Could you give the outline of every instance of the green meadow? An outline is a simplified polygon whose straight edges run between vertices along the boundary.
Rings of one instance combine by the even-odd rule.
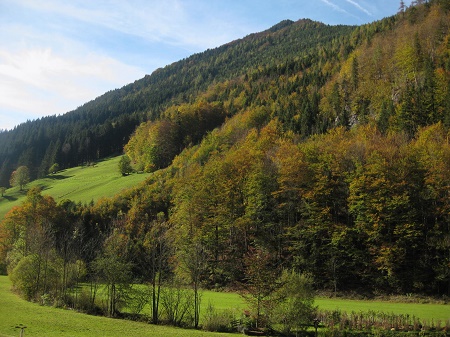
[[[94,202],[103,197],[111,197],[127,188],[132,187],[146,179],[151,174],[145,173],[137,173],[127,176],[122,176],[118,169],[118,164],[120,156],[97,162],[94,165],[77,167],[61,171],[57,173],[29,183],[26,187],[26,190],[34,186],[38,186],[44,189],[42,193],[53,197],[57,203],[58,202],[65,199],[69,199],[76,202],[87,203]],[[3,198],[0,197],[0,221],[13,206],[20,205],[26,196],[26,191],[19,191],[18,187],[7,189]]]
[[[382,300],[354,300],[342,298],[315,297],[315,304],[319,310],[324,310],[329,311],[338,310],[349,313],[353,312],[357,313],[370,311],[381,312],[388,314],[405,315],[413,316],[427,322],[436,321],[447,322],[450,318],[450,304],[426,303],[405,302]],[[201,312],[204,314],[210,304],[216,311],[227,310],[231,310],[238,316],[246,309],[247,304],[241,295],[234,292],[220,292],[205,290],[200,292],[201,304]],[[100,296],[106,296],[106,294],[100,289]],[[144,308],[144,311],[149,310]]]
[[[143,337],[147,336],[158,337],[173,337],[177,336],[184,337],[223,336],[227,334],[212,333],[194,330],[185,330],[171,327],[161,326],[157,326],[144,323],[87,315],[68,310],[58,309],[51,307],[46,307],[23,300],[10,291],[11,284],[7,276],[0,276],[0,337],[19,336],[20,331],[14,327],[20,324],[26,325],[25,336],[34,337],[60,337],[64,336],[71,337],[134,337],[138,336]]]
[[[450,304],[415,303],[407,303],[391,301],[367,300],[354,300],[330,298],[316,298],[315,303],[321,310],[340,310],[348,313],[355,312],[366,312],[371,311],[382,312],[388,314],[407,315],[416,317],[423,321],[431,322],[432,321],[436,322],[439,321],[444,322],[450,319]]]
[[[373,311],[382,312],[387,314],[391,314],[415,316],[421,320],[432,321],[437,322],[439,319],[442,323],[450,319],[450,304],[414,303],[409,303],[389,301],[373,300],[355,300],[319,297],[315,299],[315,305],[321,310],[328,310],[326,311],[338,310],[349,313],[354,312],[366,312]],[[243,309],[247,306],[241,296],[235,293],[221,293],[205,291],[202,297],[202,302],[203,308],[210,302],[217,310],[226,309]]]
[[[0,337],[18,336],[20,331],[15,327],[20,324],[27,326],[25,336],[50,337],[62,336],[81,337],[101,336],[105,337],[152,336],[178,336],[182,337],[223,336],[228,334],[223,334],[191,330],[185,330],[171,327],[154,325],[136,322],[82,314],[74,311],[41,306],[35,303],[27,302],[11,292],[11,282],[7,276],[0,276]],[[381,311],[388,313],[407,314],[431,321],[450,319],[450,306],[442,304],[428,304],[349,300],[325,298],[320,298],[315,301],[319,309],[330,310],[339,309],[343,311],[366,311],[370,310]],[[204,291],[202,297],[203,311],[210,302],[217,310],[234,309],[237,313],[245,308],[245,303],[237,293],[231,293]]]
[[[224,336],[228,334],[223,334],[191,330],[186,330],[164,326],[159,326],[143,323],[82,314],[74,311],[41,306],[35,303],[27,302],[10,291],[11,284],[7,276],[0,276],[0,337],[19,336],[19,330],[15,327],[20,324],[27,326],[25,335],[32,337],[52,337],[60,336],[83,337],[100,336],[107,337],[150,336],[178,336],[183,337]],[[450,318],[450,306],[442,304],[401,303],[382,301],[349,300],[328,298],[317,298],[316,303],[322,310],[338,310],[350,312],[369,311],[381,311],[386,313],[407,314],[425,320],[444,321]],[[246,307],[245,303],[241,297],[235,293],[204,291],[202,295],[203,313],[210,302],[216,310],[234,309],[238,313]]]

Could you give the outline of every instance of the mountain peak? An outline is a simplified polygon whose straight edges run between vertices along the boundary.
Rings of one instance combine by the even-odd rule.
[[[269,31],[274,32],[275,32],[291,25],[294,24],[294,21],[290,20],[283,20],[270,28]]]

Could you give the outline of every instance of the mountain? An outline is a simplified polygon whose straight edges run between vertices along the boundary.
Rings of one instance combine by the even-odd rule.
[[[272,28],[177,62],[123,88],[106,94],[65,115],[27,123],[1,135],[3,167],[27,164],[36,175],[45,173],[45,167],[56,160],[62,167],[99,158],[107,153],[124,151],[138,170],[153,172],[145,183],[92,205],[77,205],[67,201],[59,204],[34,189],[22,207],[12,210],[0,225],[0,257],[20,256],[14,243],[18,223],[28,232],[29,220],[43,231],[52,230],[56,252],[62,243],[76,247],[71,258],[90,265],[95,257],[109,254],[125,259],[133,266],[133,277],[148,280],[150,263],[155,274],[192,276],[210,288],[246,283],[258,269],[293,269],[310,275],[317,289],[374,293],[423,293],[442,296],[450,294],[450,275],[448,271],[449,227],[450,146],[448,141],[450,121],[450,10],[448,1],[435,0],[419,3],[396,15],[364,26],[329,26],[308,20],[284,21]],[[69,125],[79,133],[69,133]]]
[[[24,123],[11,130],[0,133],[0,186],[8,186],[10,173],[21,164],[29,167],[33,178],[45,176],[50,166],[57,161],[62,168],[71,167],[121,152],[133,131],[142,121],[158,119],[163,110],[171,105],[188,102],[206,90],[211,84],[234,80],[260,68],[275,69],[281,65],[290,67],[299,71],[315,61],[317,45],[329,46],[336,40],[346,40],[355,27],[332,27],[308,20],[296,22],[285,21],[264,32],[250,35],[240,40],[234,41],[218,48],[206,51],[157,70],[154,73],[121,88],[107,93],[73,111],[60,116],[51,116]]]

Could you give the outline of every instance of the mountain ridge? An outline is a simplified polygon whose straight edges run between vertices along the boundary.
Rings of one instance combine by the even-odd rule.
[[[211,83],[227,79],[231,80],[243,75],[252,69],[269,64],[283,62],[275,60],[281,55],[295,53],[285,45],[280,33],[285,31],[293,37],[298,33],[294,29],[300,27],[304,37],[310,39],[312,34],[306,34],[305,29],[316,30],[318,23],[309,20],[286,25],[286,22],[273,26],[278,28],[274,33],[269,29],[194,55],[156,70],[151,74],[122,87],[108,92],[61,116],[49,116],[20,124],[10,131],[0,133],[0,186],[8,185],[9,175],[20,164],[29,166],[34,177],[42,177],[50,166],[50,161],[60,162],[62,167],[70,167],[120,152],[136,126],[144,121],[156,119],[163,110],[170,105],[189,101],[190,97],[204,91]],[[320,42],[326,43],[332,35],[344,35],[336,28],[328,28],[326,36],[317,36]],[[270,46],[263,54],[259,48]],[[58,150],[52,149],[51,142],[58,146]],[[301,49],[306,49],[309,42],[303,44]],[[34,154],[27,153],[31,147]],[[348,27],[345,33],[353,29]],[[314,43],[309,48],[314,50]],[[45,157],[52,157],[47,161]]]
[[[350,54],[365,42],[369,46],[374,36],[396,29],[399,22],[412,22],[433,7],[427,2],[419,12],[413,6],[404,13],[361,26],[331,26],[308,19],[301,19],[297,21],[284,20],[265,30],[191,56],[156,70],[151,74],[122,87],[108,92],[61,116],[48,116],[16,126],[13,130],[0,133],[0,186],[8,186],[11,172],[21,165],[29,166],[32,178],[45,176],[49,167],[56,162],[63,168],[72,167],[111,155],[121,153],[136,127],[144,122],[158,119],[168,107],[192,102],[219,83],[235,82],[238,87],[230,90],[240,90],[244,87],[241,79],[265,81],[275,74],[285,76],[303,76],[302,82],[288,85],[307,88],[305,81],[312,81],[318,90],[308,87],[309,103],[289,108],[287,103],[280,104],[285,111],[280,117],[287,123],[304,125],[290,126],[297,132],[306,128],[310,129],[306,134],[326,131],[334,122],[327,117],[312,130],[311,122],[298,121],[300,114],[288,110],[301,109],[313,105],[311,113],[317,115],[322,109],[335,110],[344,102],[318,102],[311,91],[316,91],[319,95],[330,94],[330,90],[321,89],[338,72]],[[349,119],[356,120],[345,111],[343,115],[334,119],[345,122]],[[249,97],[248,105],[258,93],[254,92]],[[235,113],[235,107],[228,107],[230,115]],[[340,96],[346,95],[337,89],[334,94]],[[443,5],[434,0],[434,7]],[[382,103],[378,103],[376,109],[380,109]],[[363,94],[365,101],[369,93]],[[262,87],[254,90],[266,90]]]

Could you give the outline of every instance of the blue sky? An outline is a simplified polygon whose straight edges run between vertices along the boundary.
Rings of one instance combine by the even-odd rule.
[[[400,1],[394,0],[39,0],[0,0],[0,129],[10,129],[23,122],[45,116],[63,114],[108,91],[122,86],[150,74],[156,69],[194,54],[269,28],[284,19],[298,20],[308,18],[330,24],[362,24],[375,21],[397,13]],[[404,1],[408,6],[411,0]]]

